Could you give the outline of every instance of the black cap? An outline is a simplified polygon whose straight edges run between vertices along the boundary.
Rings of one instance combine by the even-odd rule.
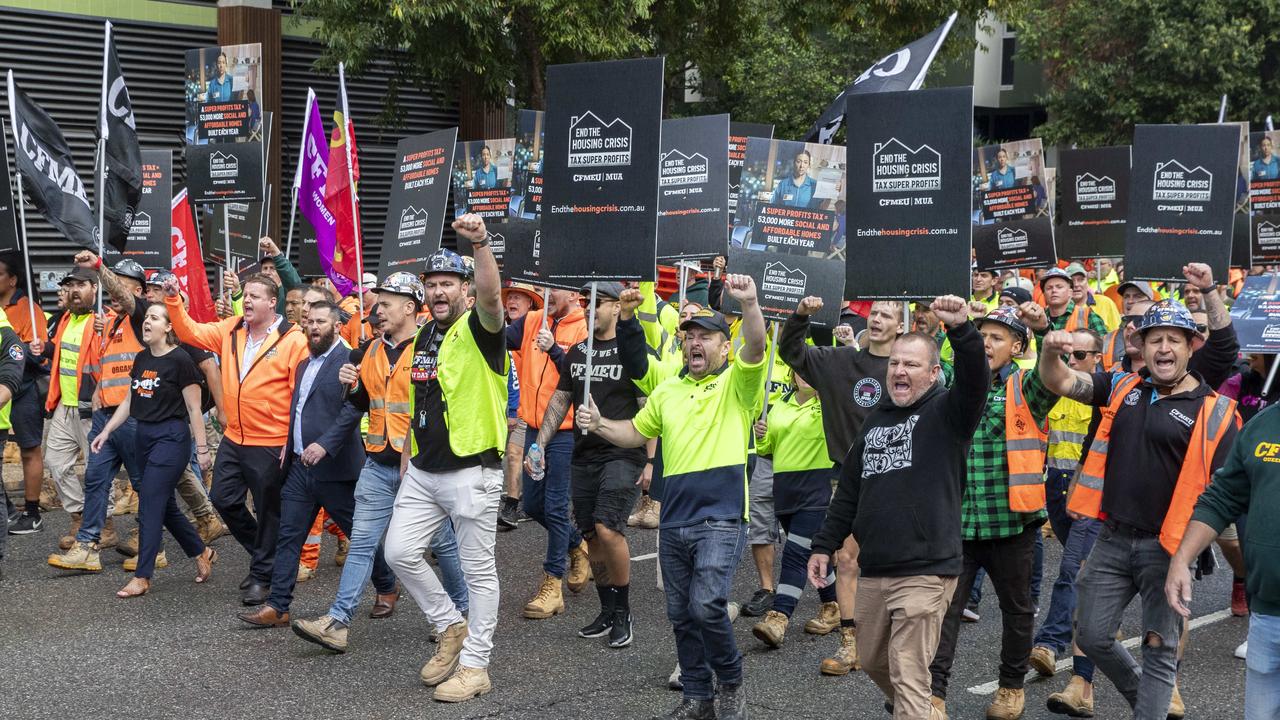
[[[603,296],[611,299],[618,300],[625,288],[620,282],[596,282],[596,289],[597,296]],[[580,293],[585,297],[589,297],[591,290],[591,284],[589,283],[582,287]]]
[[[1025,289],[1015,285],[1003,288],[1000,293],[1000,297],[1006,297],[1011,299],[1019,306],[1027,302],[1031,302],[1033,298],[1031,293]]]
[[[699,327],[710,330],[722,332],[728,338],[731,333],[729,324],[726,318],[722,313],[708,308],[704,308],[695,313],[687,320],[681,323],[678,329],[686,331],[694,327]]]
[[[63,285],[72,280],[78,280],[97,284],[98,280],[98,276],[96,272],[84,267],[77,266],[63,277],[59,284]]]

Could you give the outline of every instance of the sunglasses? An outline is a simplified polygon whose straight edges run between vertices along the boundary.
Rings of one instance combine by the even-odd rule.
[[[1072,357],[1077,360],[1082,361],[1088,358],[1092,354],[1099,354],[1101,351],[1089,350],[1091,351],[1076,350],[1071,353]]]
[[[1137,324],[1142,320],[1143,315],[1125,315],[1121,317],[1121,327],[1125,326],[1131,323]]]

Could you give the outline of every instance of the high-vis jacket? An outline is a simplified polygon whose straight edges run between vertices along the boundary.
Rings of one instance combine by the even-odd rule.
[[[1105,335],[1101,357],[1102,370],[1110,372],[1116,367],[1122,364],[1126,351],[1123,336],[1123,327]]]
[[[1051,469],[1073,472],[1083,460],[1083,444],[1088,432],[1094,410],[1092,406],[1064,397],[1057,401],[1047,416],[1048,436],[1047,464]]]
[[[1006,457],[1009,473],[1009,493],[1008,498],[1011,511],[1023,513],[1037,512],[1046,506],[1046,495],[1044,483],[1044,469],[1047,439],[1045,431],[1037,424],[1024,396],[1022,383],[1024,370],[1019,369],[1010,373],[1006,382],[1005,424],[1006,440]]]
[[[109,312],[106,317],[107,340],[102,350],[98,383],[104,409],[119,406],[128,396],[132,381],[130,375],[135,355],[142,350],[142,345],[135,335],[132,324],[128,315]]]
[[[12,373],[19,378],[21,377],[22,367],[25,363],[25,350],[18,344],[9,349],[9,357],[17,362],[18,368]],[[0,408],[0,430],[8,430],[12,428],[11,416],[12,398]],[[13,327],[5,314],[0,314],[0,330],[7,328],[12,331]],[[10,389],[12,393],[17,391],[16,385]],[[15,357],[15,353],[19,355],[21,359]]]
[[[411,405],[410,368],[413,352],[407,347],[394,365],[389,365],[385,341],[378,339],[373,342],[360,367],[360,381],[369,397],[368,427],[365,443],[367,454],[372,455],[384,451],[389,445],[397,451],[402,451],[404,439],[409,430]]]
[[[1239,426],[1235,400],[1211,391],[1204,399],[1194,423],[1187,451],[1177,479],[1172,499],[1159,533],[1160,544],[1171,555],[1175,553],[1181,541],[1197,500],[1212,479],[1211,463],[1218,447],[1233,422]],[[1068,509],[1078,514],[1100,519],[1106,519],[1101,509],[1111,428],[1115,417],[1131,392],[1137,392],[1141,377],[1136,373],[1130,373],[1114,379],[1110,397],[1079,477],[1072,487],[1068,502]]]
[[[1084,304],[1077,304],[1068,317],[1064,330],[1071,332],[1072,331],[1089,328],[1088,319],[1091,312],[1088,306]]]
[[[284,445],[288,434],[292,393],[298,364],[308,353],[306,336],[295,326],[284,320],[263,340],[242,382],[241,369],[248,333],[243,317],[231,317],[212,323],[197,323],[189,317],[179,297],[166,297],[165,302],[174,331],[180,340],[219,355],[225,410],[228,420],[224,435],[227,440],[246,446],[274,447]]]
[[[98,370],[98,363],[100,352],[100,336],[94,332],[92,314],[87,312],[88,317],[79,327],[82,334],[79,338],[68,336],[68,329],[72,324],[73,314],[69,312],[63,314],[57,325],[52,339],[53,353],[51,368],[56,375],[50,381],[46,404],[46,411],[53,411],[62,401],[60,377],[64,375],[74,374],[77,390],[77,403],[84,409],[90,403],[94,389],[94,377]],[[76,355],[74,371],[61,366],[63,353]]]
[[[676,330],[679,324],[679,311],[672,304],[661,300],[656,293],[656,282],[640,282],[637,287],[643,296],[643,301],[635,311],[635,316],[639,321],[644,332],[647,344],[662,358],[680,353],[676,341]]]
[[[507,401],[507,366],[500,375],[491,370],[476,342],[470,328],[468,311],[450,325],[446,331],[439,347],[437,361],[437,376],[444,406],[444,420],[449,433],[450,450],[458,457],[469,457],[492,449],[500,454],[506,449],[507,429],[504,409]],[[405,350],[405,355],[412,356],[422,340],[426,327],[419,329],[412,348]],[[410,416],[414,416],[419,390],[410,389]],[[411,452],[416,457],[419,453],[416,435],[410,434]]]
[[[559,383],[559,369],[549,355],[537,349],[535,339],[542,326],[545,310],[534,310],[525,315],[519,351],[512,352],[520,382],[519,417],[525,421],[530,428],[539,429],[550,400]],[[554,336],[556,344],[564,351],[587,338],[586,316],[582,309],[576,307],[563,317],[549,320],[548,328]],[[558,429],[569,430],[573,428],[573,412],[569,410]]]

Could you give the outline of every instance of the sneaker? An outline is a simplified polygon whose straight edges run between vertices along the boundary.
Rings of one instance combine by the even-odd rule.
[[[1073,675],[1067,686],[1063,691],[1051,694],[1047,700],[1047,707],[1050,712],[1080,718],[1088,718],[1094,715],[1093,709],[1094,705],[1092,690],[1092,685],[1079,676]]]
[[[162,550],[156,554],[154,566],[155,569],[161,569],[168,566],[167,558],[164,551]],[[138,559],[136,555],[126,559],[123,563],[123,570],[130,572],[136,571],[138,563]]]
[[[77,542],[62,554],[50,554],[47,559],[48,564],[56,568],[89,572],[100,572],[102,567],[96,543]]]
[[[9,525],[7,531],[9,535],[23,535],[32,534],[40,531],[43,526],[43,522],[42,517],[37,514],[29,513],[24,511],[15,517],[15,518]]]
[[[822,635],[829,634],[840,627],[840,616],[838,602],[822,603],[816,616],[804,624],[804,631],[809,634]]]
[[[789,624],[789,618],[783,613],[773,610],[769,610],[761,621],[753,625],[752,632],[755,637],[771,648],[778,648],[783,644],[787,628]]]
[[[678,691],[683,691],[683,685],[680,678],[681,670],[678,661],[668,679],[667,686],[669,690]]]
[[[437,701],[454,703],[461,702],[480,696],[492,690],[492,684],[485,668],[473,668],[465,666],[458,666],[451,677],[445,682],[436,687],[433,697]]]
[[[739,684],[737,685],[721,685],[717,690],[715,701],[716,720],[747,720],[748,716],[746,690]]]
[[[1246,640],[1236,647],[1233,653],[1234,657],[1242,660],[1247,659],[1248,640]]]
[[[861,669],[858,661],[856,639],[856,627],[839,627],[841,644],[834,656],[823,659],[820,665],[820,674],[832,676],[843,676],[852,671]]]
[[[1001,688],[997,689],[996,696],[993,702],[988,706],[985,716],[987,720],[1018,720],[1023,714],[1025,707],[1025,694],[1023,689]]]
[[[582,541],[578,546],[570,549],[568,557],[569,561],[568,571],[565,578],[568,589],[574,593],[580,592],[593,578],[590,567],[588,551],[586,542]]]
[[[967,605],[962,612],[962,619],[964,622],[975,623],[979,622],[980,618],[977,606],[973,605]]]
[[[1056,671],[1056,655],[1054,651],[1049,648],[1042,646],[1036,646],[1032,648],[1030,658],[1030,666],[1042,677],[1050,677],[1054,675]]]
[[[607,608],[601,610],[597,617],[589,624],[578,631],[578,636],[584,638],[595,638],[602,637],[609,633],[613,623],[614,615],[613,608]]]
[[[309,567],[303,564],[299,564],[297,569],[296,582],[299,583],[304,583],[314,578],[316,573],[315,569]]]
[[[547,619],[565,611],[561,579],[550,575],[544,575],[543,581],[534,597],[524,606],[523,613],[524,617],[530,619]]]
[[[324,615],[313,619],[302,619],[294,620],[291,625],[294,632],[298,637],[321,646],[338,653],[345,653],[347,648],[348,626],[328,615]]]
[[[762,616],[771,609],[775,593],[773,591],[761,588],[756,591],[748,602],[742,605],[741,610],[742,615],[750,617],[757,617]]]
[[[1243,578],[1233,578],[1230,607],[1232,616],[1241,617],[1248,615],[1249,611],[1245,589],[1245,582]]]
[[[451,676],[458,667],[458,662],[464,640],[468,635],[467,625],[463,622],[456,622],[439,635],[439,642],[435,653],[422,668],[420,672],[420,677],[423,683],[428,686],[437,686]]]
[[[340,567],[344,566],[349,552],[350,544],[350,540],[345,537],[338,538],[338,544],[334,560],[336,565]]]
[[[508,531],[518,528],[519,499],[504,495],[502,495],[497,527],[499,531]]]
[[[609,631],[609,647],[617,649],[629,646],[633,641],[632,620],[629,610],[625,608],[616,609]]]
[[[716,720],[717,714],[713,701],[688,698],[683,698],[680,704],[668,714],[653,716],[651,720]]]

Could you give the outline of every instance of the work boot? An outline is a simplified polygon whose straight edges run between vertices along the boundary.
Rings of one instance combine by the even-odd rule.
[[[858,661],[856,641],[856,627],[839,627],[840,646],[834,656],[823,659],[820,666],[820,672],[825,675],[842,676],[852,671],[861,669]]]
[[[209,544],[214,540],[228,533],[228,529],[215,512],[196,518],[197,531],[205,545]]]
[[[589,562],[589,557],[586,542],[582,541],[577,547],[569,549],[569,566],[566,578],[566,583],[569,590],[574,593],[580,592],[593,578]]]
[[[70,514],[71,516],[71,524],[67,534],[61,537],[58,545],[59,549],[65,551],[70,549],[76,542],[76,536],[82,524],[82,513],[78,512],[74,512]]]
[[[112,510],[111,515],[137,514],[139,499],[137,492],[131,487],[127,486],[118,496]]]
[[[649,495],[642,494],[638,504],[633,512],[628,516],[627,523],[627,527],[639,527],[643,515],[652,501]]]
[[[294,620],[291,625],[295,634],[306,641],[314,643],[338,653],[345,653],[348,643],[348,626],[328,615],[324,615],[314,619],[304,619]]]
[[[661,503],[644,494],[642,498],[640,507],[628,519],[628,525],[645,529],[656,529],[659,524],[660,511]]]
[[[99,550],[105,550],[115,547],[118,543],[118,537],[112,517],[108,516],[105,520],[98,543]]]
[[[52,554],[48,556],[47,563],[53,567],[70,570],[78,570],[88,572],[98,572],[102,570],[98,549],[94,543],[75,542],[73,546],[61,554]]]
[[[935,695],[931,695],[930,701],[933,708],[933,712],[931,712],[931,718],[940,718],[940,720],[949,720],[946,711],[946,703],[944,699]]]
[[[773,610],[769,610],[761,621],[753,625],[752,632],[755,637],[770,647],[777,648],[783,644],[785,633],[789,624],[789,618],[783,613]]]
[[[132,557],[137,555],[139,547],[139,530],[135,526],[124,541],[117,544],[116,551],[128,557]]]
[[[1248,615],[1249,611],[1245,589],[1245,583],[1243,578],[1233,578],[1230,608],[1232,616],[1239,617],[1243,617]]]
[[[482,695],[492,690],[492,685],[486,668],[473,668],[459,665],[450,678],[436,688],[432,698],[438,701],[454,703],[462,702]]]
[[[1167,715],[1168,720],[1183,720],[1185,713],[1185,706],[1178,686],[1175,682]]]
[[[527,603],[523,610],[524,617],[531,619],[545,619],[564,612],[565,608],[560,579],[546,573],[540,588],[532,600]]]
[[[131,572],[136,571],[138,563],[137,554],[128,558],[124,561],[122,566],[124,571]],[[161,569],[168,566],[167,558],[164,550],[162,550],[157,553],[155,558],[154,569]]]
[[[1056,655],[1054,651],[1049,648],[1042,646],[1036,646],[1032,648],[1030,656],[1030,666],[1042,677],[1052,677],[1056,671]]]
[[[39,506],[41,510],[46,512],[63,507],[55,487],[50,480],[46,478],[42,484],[41,491],[39,498]]]
[[[1093,708],[1094,706],[1092,684],[1077,675],[1073,675],[1064,691],[1051,694],[1047,700],[1047,707],[1050,712],[1080,718],[1089,718],[1094,716]]]
[[[651,720],[717,720],[717,714],[713,701],[688,698],[683,698],[681,703],[669,713],[664,715],[653,716]]]
[[[1016,689],[1000,687],[997,691],[995,699],[987,709],[986,714],[987,720],[1018,720],[1024,712],[1025,700],[1025,694],[1023,689]]]
[[[762,588],[756,591],[748,602],[742,605],[741,610],[742,615],[750,617],[757,617],[762,616],[772,608],[775,592]]]
[[[308,581],[315,576],[315,570],[305,565],[300,563],[297,570],[296,583],[302,583]]]
[[[335,556],[335,564],[338,566],[344,566],[349,552],[350,544],[350,540],[345,537],[338,538],[338,544]]]
[[[515,498],[504,494],[501,499],[497,528],[500,531],[507,531],[517,529],[519,520],[519,498]]]
[[[739,684],[737,685],[722,685],[718,688],[715,701],[716,720],[747,720],[748,716],[746,690]]]
[[[421,669],[420,676],[423,683],[428,686],[436,686],[448,679],[458,665],[458,661],[464,640],[469,635],[465,622],[460,621],[451,625],[439,635],[439,640],[436,652]]]
[[[804,630],[808,634],[823,635],[831,633],[840,626],[840,616],[838,602],[825,602],[820,605],[817,615],[805,623]]]

